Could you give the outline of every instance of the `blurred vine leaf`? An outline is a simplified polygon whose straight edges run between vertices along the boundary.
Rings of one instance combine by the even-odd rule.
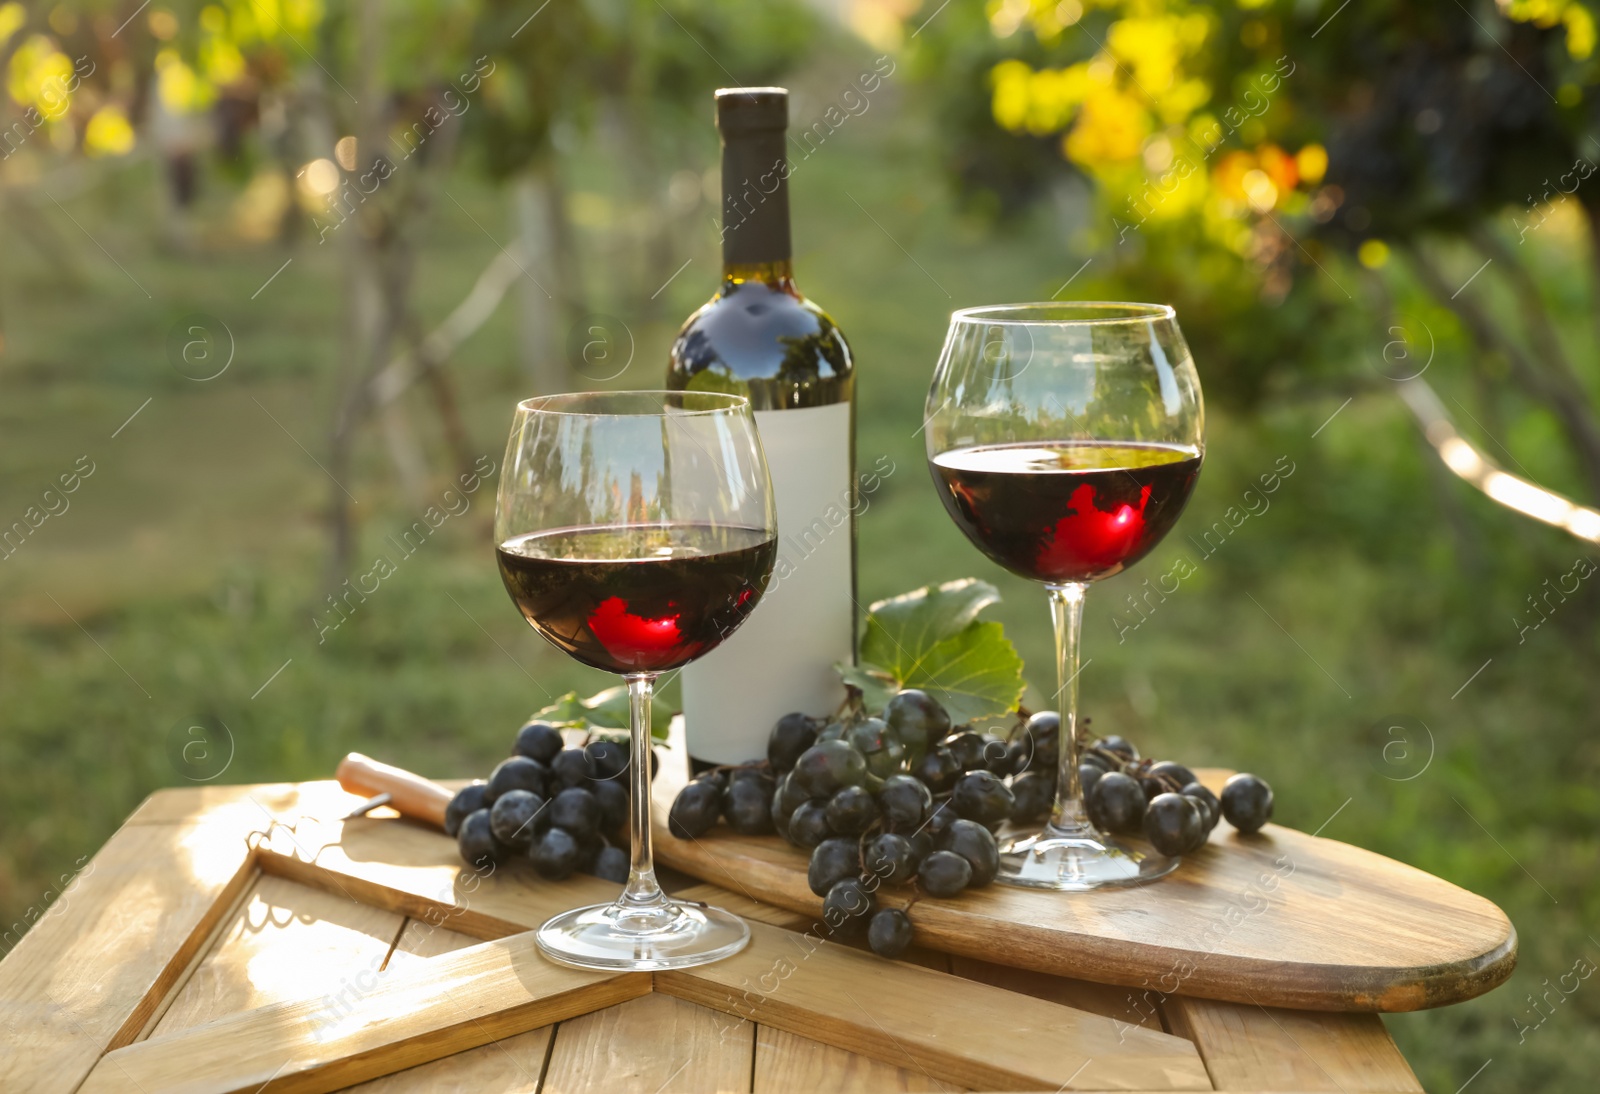
[[[939,700],[957,725],[1015,711],[1025,689],[1022,660],[999,623],[979,621],[978,614],[999,600],[999,592],[987,582],[969,578],[924,588],[874,603],[868,612],[857,665],[835,665],[845,683],[861,690],[867,709],[878,710],[900,688],[920,688]]]

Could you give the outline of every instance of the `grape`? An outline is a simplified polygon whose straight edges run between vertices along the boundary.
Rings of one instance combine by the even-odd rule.
[[[1090,747],[1115,754],[1125,762],[1137,761],[1140,757],[1138,751],[1133,744],[1117,734],[1095,740]]]
[[[983,745],[983,766],[992,773],[1003,777],[1014,773],[1007,743],[997,735],[985,733],[982,737]]]
[[[528,854],[536,871],[546,880],[557,881],[567,878],[576,870],[581,856],[581,848],[573,835],[560,827],[550,827],[534,843]]]
[[[1168,792],[1156,795],[1149,803],[1144,819],[1144,833],[1156,850],[1165,855],[1180,855],[1195,849],[1206,837],[1199,807],[1188,798],[1180,794]]]
[[[1102,775],[1085,802],[1091,823],[1101,830],[1112,832],[1137,832],[1144,819],[1147,802],[1145,793],[1138,780],[1117,771]]]
[[[812,851],[808,869],[808,885],[817,896],[825,897],[838,881],[859,876],[861,868],[861,852],[856,839],[831,838],[823,841]]]
[[[1273,810],[1273,792],[1266,782],[1251,774],[1241,773],[1232,776],[1225,782],[1220,801],[1223,816],[1242,834],[1250,834],[1256,832],[1271,818]]]
[[[1086,763],[1079,766],[1080,792],[1086,797],[1100,778],[1109,772],[1106,768],[1092,764]]]
[[[791,773],[783,777],[778,786],[778,793],[783,802],[785,810],[791,813],[812,796],[803,789],[800,781]]]
[[[766,835],[775,831],[770,805],[773,793],[771,783],[761,778],[736,778],[721,795],[721,809],[732,830],[740,835]]]
[[[813,746],[800,756],[791,775],[811,797],[829,797],[843,787],[864,783],[867,773],[866,761],[861,753],[843,741],[827,741]]]
[[[1120,765],[1116,760],[1092,751],[1085,751],[1080,753],[1079,760],[1080,768],[1092,767],[1103,773],[1121,769]]]
[[[907,839],[910,845],[913,869],[935,849],[935,842],[933,834],[924,829],[913,833]]]
[[[911,840],[904,836],[892,833],[882,833],[867,843],[862,857],[866,868],[884,883],[895,884],[907,881],[915,874],[918,859]]]
[[[467,815],[490,804],[487,794],[487,784],[482,780],[478,780],[458,790],[446,807],[444,819],[444,829],[447,836],[455,837],[458,833],[461,822]]]
[[[797,712],[784,715],[779,719],[769,737],[767,752],[768,761],[775,772],[786,773],[793,768],[800,755],[812,746],[817,740],[818,728],[817,721],[804,713]]]
[[[949,801],[937,803],[923,827],[922,831],[927,833],[936,842],[948,826],[960,817]]]
[[[491,802],[509,790],[520,789],[542,795],[546,793],[549,771],[543,764],[523,756],[513,756],[497,765],[487,782],[486,801]]]
[[[912,924],[905,912],[898,909],[880,909],[871,917],[868,927],[868,943],[873,952],[885,958],[896,958],[910,946],[913,936]]]
[[[923,820],[932,806],[932,794],[924,783],[909,775],[898,774],[887,777],[877,797],[885,821],[892,828],[915,829]]]
[[[781,786],[772,796],[769,812],[775,830],[786,839],[788,838],[787,830],[792,816],[793,810],[785,807],[784,791]]]
[[[601,815],[599,803],[587,789],[577,788],[568,788],[559,792],[551,801],[549,823],[553,826],[563,829],[579,841],[597,838]]]
[[[767,768],[763,761],[753,760],[732,768],[726,775],[727,783],[749,780],[764,782],[769,793],[776,785],[776,778]]]
[[[1196,781],[1195,776],[1187,767],[1172,761],[1161,761],[1151,765],[1140,779],[1148,799],[1164,792],[1175,792],[1180,788]]]
[[[824,919],[830,929],[845,938],[859,937],[864,931],[874,906],[873,896],[865,888],[859,879],[851,877],[838,881],[829,889],[824,901]]]
[[[680,839],[690,839],[703,835],[714,826],[720,812],[721,798],[720,791],[714,782],[695,780],[686,785],[677,796],[669,810],[668,827],[671,834]]]
[[[951,737],[944,745],[950,752],[963,772],[984,769],[985,765],[984,740],[978,733],[964,732]]]
[[[837,721],[829,721],[817,733],[816,743],[822,743],[828,741],[836,741],[843,740],[847,734],[848,728],[845,724]]]
[[[629,749],[620,743],[612,740],[601,739],[590,742],[583,750],[589,777],[595,780],[613,779],[623,774],[628,768],[630,755]]]
[[[972,877],[972,867],[966,859],[957,853],[946,850],[936,850],[923,859],[919,866],[918,875],[919,883],[928,894],[935,897],[953,897],[966,888]]]
[[[825,808],[826,819],[831,830],[841,836],[858,836],[874,824],[879,818],[879,806],[873,795],[863,787],[851,786],[842,789],[829,800]]]
[[[604,880],[620,883],[627,883],[631,864],[628,852],[618,846],[605,846],[595,860],[590,872],[595,876]]]
[[[1221,807],[1218,798],[1205,786],[1197,782],[1192,782],[1182,788],[1181,793],[1194,801],[1201,810],[1203,823],[1208,833],[1215,827],[1221,817]]]
[[[600,808],[600,827],[607,832],[619,832],[627,822],[630,796],[628,788],[616,780],[608,780],[594,784],[591,790]]]
[[[951,722],[948,714],[940,704],[921,689],[903,689],[890,699],[884,709],[883,718],[899,735],[904,744],[916,751],[934,747],[950,732]]]
[[[931,750],[913,764],[911,774],[925,785],[934,794],[946,792],[952,787],[961,770],[960,766],[950,751],[944,748],[936,748]]]
[[[813,799],[803,804],[792,814],[788,829],[789,838],[791,842],[805,848],[813,848],[833,834],[826,817],[826,801],[822,799]]]
[[[490,829],[496,840],[507,847],[518,850],[526,850],[539,830],[549,823],[545,800],[529,791],[517,789],[508,791],[496,799],[490,811]]]
[[[980,887],[993,881],[999,869],[999,849],[994,836],[988,829],[973,821],[962,819],[954,822],[946,829],[939,841],[939,849],[956,853],[966,860],[971,870],[968,887]]]
[[[1060,732],[1060,719],[1056,712],[1042,711],[1032,715],[1026,724],[1025,734],[1031,745],[1032,764],[1036,767],[1051,770],[1055,769],[1058,763]]]
[[[719,793],[727,788],[730,782],[727,772],[713,769],[704,771],[697,775],[693,776],[694,781],[701,781],[713,784],[717,789]]]
[[[1019,775],[1029,770],[1032,765],[1032,755],[1030,743],[1023,739],[1017,739],[1009,742],[1006,746],[1007,757],[1006,762],[1009,773]]]
[[[534,720],[527,723],[519,730],[513,750],[517,754],[525,756],[546,765],[563,749],[564,745],[562,734],[558,729],[546,722]]]
[[[879,718],[869,718],[851,728],[845,740],[866,758],[868,770],[881,778],[899,771],[905,758],[905,748],[898,734]]]
[[[457,839],[459,853],[467,863],[480,869],[503,860],[508,850],[493,837],[489,808],[483,808],[475,811],[464,818],[459,827]]]
[[[1030,771],[1014,779],[1011,788],[1013,799],[1011,818],[1020,823],[1031,823],[1039,820],[1052,808],[1055,792],[1055,778],[1041,771]]]
[[[605,847],[605,842],[598,836],[585,839],[573,836],[578,848],[578,855],[575,866],[576,871],[591,873]]]
[[[550,769],[553,776],[550,787],[553,792],[565,788],[583,786],[589,779],[588,761],[584,749],[566,749],[559,753],[551,762]]]
[[[996,824],[1010,816],[1014,801],[1013,794],[997,776],[985,770],[967,772],[958,779],[952,791],[951,805],[961,817],[985,824]]]

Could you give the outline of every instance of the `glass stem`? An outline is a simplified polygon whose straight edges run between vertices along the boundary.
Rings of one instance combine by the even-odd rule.
[[[651,706],[656,673],[625,676],[629,694],[631,743],[629,772],[630,777],[629,824],[631,858],[629,877],[620,899],[623,905],[636,908],[661,907],[666,901],[654,873],[651,834]]]
[[[1086,583],[1074,582],[1048,586],[1056,649],[1058,688],[1056,698],[1060,722],[1058,751],[1059,762],[1057,791],[1049,826],[1064,834],[1093,833],[1093,827],[1088,821],[1080,784],[1078,762],[1080,747],[1077,724],[1079,656],[1083,602],[1088,588]]]

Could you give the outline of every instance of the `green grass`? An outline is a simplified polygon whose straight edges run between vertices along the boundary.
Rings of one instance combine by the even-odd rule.
[[[333,371],[342,348],[341,257],[331,248],[217,247],[185,260],[154,247],[147,223],[150,176],[136,167],[67,206],[131,277],[57,216],[90,282],[65,285],[50,258],[11,242],[0,261],[6,355],[0,359],[0,525],[18,517],[83,454],[96,471],[0,570],[0,921],[21,919],[153,789],[186,783],[171,744],[195,724],[232,738],[226,781],[324,778],[351,748],[441,776],[486,772],[526,713],[562,691],[608,683],[538,643],[509,607],[488,556],[491,493],[483,490],[323,643],[313,622],[326,546],[320,522],[330,487],[322,473]],[[1383,852],[1481,893],[1505,907],[1521,933],[1521,967],[1509,985],[1474,1003],[1388,1021],[1428,1089],[1453,1091],[1491,1057],[1473,1090],[1581,1089],[1600,1064],[1600,988],[1588,980],[1521,1043],[1513,1020],[1531,1023],[1528,1000],[1581,958],[1597,962],[1600,738],[1589,730],[1599,699],[1592,582],[1522,645],[1511,619],[1527,597],[1588,553],[1576,541],[1523,522],[1438,474],[1397,402],[1363,395],[1313,437],[1340,399],[1232,416],[1212,413],[1206,473],[1178,533],[1136,572],[1095,589],[1088,603],[1082,703],[1098,729],[1129,734],[1148,753],[1257,771],[1276,785],[1279,820]],[[926,481],[918,426],[947,311],[966,304],[1048,296],[1081,262],[1046,217],[1003,235],[955,216],[933,165],[927,123],[884,102],[842,131],[794,177],[801,282],[849,331],[861,363],[858,452],[863,468],[885,457],[895,466],[861,522],[861,591],[869,599],[972,573],[997,583],[1006,597],[995,611],[1037,673],[1049,663],[1047,617],[1040,592],[990,567],[945,519]],[[640,348],[618,387],[657,384],[674,321],[707,294],[716,259],[703,207],[682,225],[692,261],[650,310],[607,287],[660,277],[612,277],[617,260],[593,229],[582,237],[593,305],[626,318]],[[510,301],[452,362],[475,449],[498,461],[511,401],[523,394]],[[494,245],[450,202],[439,203],[416,292],[427,317],[442,317],[494,254]],[[367,429],[351,486],[361,532],[357,573],[419,509],[398,495],[377,428]],[[224,376],[201,384],[180,377],[165,359],[168,329],[187,312],[210,313],[232,329],[238,356]],[[1294,464],[1265,513],[1250,518],[1209,558],[1191,542],[1283,456]],[[1185,554],[1198,572],[1139,623],[1124,599]],[[466,174],[449,188],[491,232],[505,232],[504,198]],[[1431,760],[1384,752],[1387,725],[1427,725]],[[604,161],[583,159],[574,182],[583,191],[610,186]],[[442,469],[436,422],[420,401],[407,407]],[[256,299],[251,296],[288,257],[294,260]]]

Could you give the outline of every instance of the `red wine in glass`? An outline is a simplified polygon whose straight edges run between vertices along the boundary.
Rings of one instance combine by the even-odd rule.
[[[733,632],[756,605],[773,565],[777,542],[770,531],[748,527],[684,523],[566,528],[515,536],[497,547],[498,566],[506,588],[528,622],[547,639],[580,662],[617,674],[669,671],[705,654]]]
[[[1167,534],[1182,512],[1198,478],[1202,457],[1195,447],[1169,444],[1086,441],[1006,444],[960,448],[938,454],[931,461],[947,511],[970,540],[999,565],[1023,577],[1047,583],[1088,582],[1116,574],[1146,555]]]

